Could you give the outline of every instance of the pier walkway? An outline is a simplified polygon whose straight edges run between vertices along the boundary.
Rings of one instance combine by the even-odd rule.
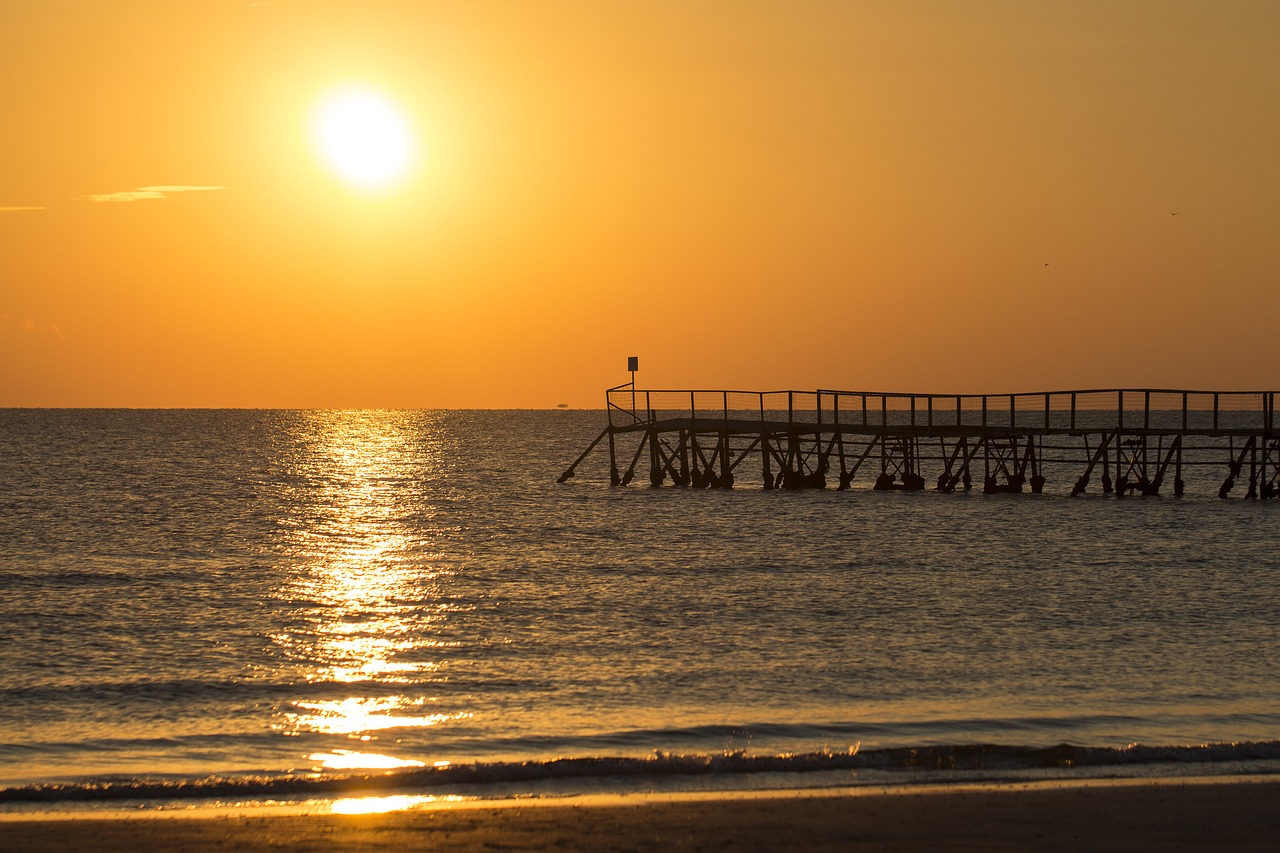
[[[1259,500],[1280,497],[1280,437],[1276,430],[1276,392],[1192,391],[1157,389],[1115,389],[984,395],[819,391],[638,390],[630,383],[606,391],[608,424],[558,480],[567,481],[597,446],[607,445],[611,485],[629,485],[643,460],[651,486],[673,485],[700,488],[728,488],[751,479],[766,489],[870,487],[879,490],[980,490],[986,493],[1061,491],[1074,496],[1088,492],[1096,476],[1102,492],[1120,497],[1169,493],[1179,497],[1192,485],[1226,499],[1234,493]]]

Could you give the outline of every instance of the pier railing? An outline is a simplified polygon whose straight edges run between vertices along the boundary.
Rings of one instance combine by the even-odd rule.
[[[1239,480],[1247,498],[1280,498],[1280,446],[1273,391],[1203,391],[1160,389],[1098,389],[1008,394],[930,394],[827,390],[806,391],[640,390],[629,384],[607,390],[608,425],[559,479],[568,480],[596,446],[607,440],[610,484],[626,485],[647,467],[649,484],[729,488],[758,462],[760,482],[765,489],[825,488],[832,481],[842,490],[870,482],[875,490],[922,490],[930,483],[944,493],[981,486],[983,493],[1041,492],[1055,481],[1074,495],[1084,494],[1097,477],[1105,494],[1153,496],[1168,482],[1177,497],[1189,486],[1216,487],[1219,497],[1229,497]]]
[[[846,391],[638,390],[626,384],[606,391],[610,427],[617,429],[633,429],[668,421],[706,422],[720,420],[741,431],[751,421],[773,429],[782,424],[796,428],[843,430],[880,430],[894,427],[997,430],[1072,432],[1105,429],[1174,431],[1189,434],[1270,433],[1276,430],[1275,391],[1201,391],[1158,389],[1107,389],[1001,394],[934,394]]]

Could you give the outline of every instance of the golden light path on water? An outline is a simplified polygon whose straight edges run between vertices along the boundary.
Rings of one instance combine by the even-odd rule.
[[[347,696],[300,699],[281,708],[274,728],[287,736],[309,732],[343,736],[370,747],[386,729],[429,728],[467,715],[432,712],[434,698],[421,691],[438,678],[439,661],[430,660],[431,651],[451,644],[429,638],[451,610],[441,594],[439,556],[424,537],[422,489],[431,484],[433,469],[421,413],[396,417],[384,412],[305,412],[292,463],[297,492],[290,501],[291,557],[297,563],[278,595],[295,610],[290,630],[272,636],[300,678],[315,686],[353,685]],[[425,766],[425,762],[393,756],[367,748],[308,753],[315,770],[382,770]],[[388,694],[387,685],[401,685],[405,690]]]
[[[407,810],[423,806],[466,802],[466,798],[459,796],[411,795],[393,795],[391,796],[351,798],[338,799],[329,806],[333,813],[346,815],[375,814]]]

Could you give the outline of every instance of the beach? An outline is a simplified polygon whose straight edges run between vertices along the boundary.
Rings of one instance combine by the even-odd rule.
[[[783,794],[729,795],[664,798],[638,796],[578,801],[465,805],[361,815],[323,813],[261,814],[248,807],[184,817],[168,811],[143,817],[12,820],[0,822],[0,849],[11,851],[180,849],[185,850],[349,850],[380,849],[614,851],[671,850],[717,851],[830,850],[1272,850],[1280,833],[1280,781],[1254,778],[1244,781],[1205,780],[1170,782],[989,785],[939,788],[852,790]]]

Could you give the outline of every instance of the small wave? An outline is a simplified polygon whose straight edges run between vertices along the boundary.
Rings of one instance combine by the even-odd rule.
[[[89,587],[120,587],[146,584],[150,579],[135,576],[125,570],[113,571],[94,571],[72,570],[56,571],[44,570],[39,572],[0,572],[0,585],[7,589],[79,589]]]
[[[708,776],[738,774],[795,773],[841,770],[926,770],[1011,771],[1057,768],[1061,769],[1161,763],[1200,764],[1280,760],[1280,740],[1175,746],[1096,747],[1061,744],[1044,748],[987,744],[924,746],[796,754],[754,755],[742,751],[688,755],[657,752],[647,757],[575,757],[539,761],[460,764],[372,774],[285,776],[248,776],[231,778],[94,780],[68,784],[38,784],[0,788],[0,802],[45,802],[200,799],[347,795],[391,790],[597,778]]]
[[[273,704],[286,704],[300,700],[350,695],[353,690],[370,697],[399,695],[405,691],[406,684],[370,680],[343,682],[322,680],[310,681],[283,678],[237,679],[166,678],[161,676],[142,676],[115,680],[85,680],[63,684],[37,684],[0,687],[0,702],[7,705],[23,702],[39,702],[48,707],[59,707],[79,703],[97,706],[115,702],[137,705],[183,701],[210,699],[220,701],[258,701]]]

